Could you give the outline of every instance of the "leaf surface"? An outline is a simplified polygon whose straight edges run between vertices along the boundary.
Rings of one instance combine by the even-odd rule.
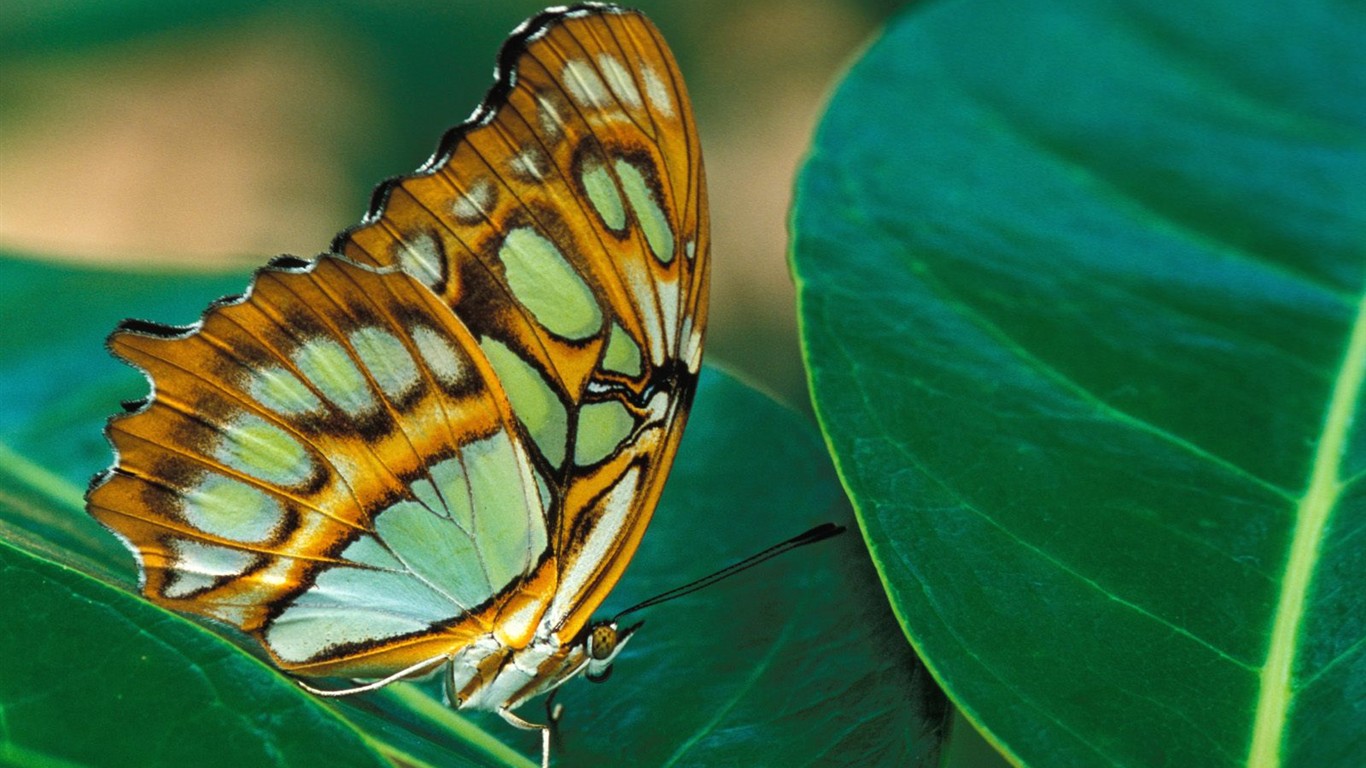
[[[210,627],[167,613],[125,590],[133,581],[132,560],[80,507],[84,480],[111,460],[99,430],[117,401],[146,394],[140,375],[106,355],[100,340],[122,314],[189,324],[213,296],[245,288],[243,276],[148,275],[64,268],[0,259],[4,320],[0,327],[0,396],[17,405],[0,425],[8,456],[0,471],[0,533],[17,546],[0,552],[0,604],[5,610],[0,646],[0,761],[40,756],[51,765],[365,765],[369,764],[527,766],[539,750],[538,737],[514,730],[493,715],[451,712],[430,685],[404,685],[331,704],[304,694],[257,657],[250,639],[238,648]],[[624,764],[930,765],[943,735],[945,702],[902,640],[858,536],[847,535],[784,556],[715,587],[651,609],[605,686],[572,681],[557,699],[567,706],[556,765]],[[604,611],[616,610],[692,580],[826,520],[852,520],[813,426],[727,375],[708,369],[662,504],[635,560]],[[68,739],[74,721],[84,724],[86,736]],[[540,722],[539,701],[521,713]]]
[[[1362,376],[1366,364],[1366,54],[1361,7],[1328,3],[960,1],[924,4],[903,15],[854,67],[831,101],[798,184],[793,220],[805,352],[817,412],[902,627],[956,703],[1011,759],[1026,765],[1357,765],[1366,760],[1360,691],[1366,690],[1366,579]]]

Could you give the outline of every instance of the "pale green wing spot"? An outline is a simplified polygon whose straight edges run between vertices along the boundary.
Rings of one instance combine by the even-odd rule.
[[[504,389],[515,413],[552,466],[559,466],[565,457],[567,434],[567,417],[565,407],[535,368],[500,342],[490,337],[481,341],[481,346]]]
[[[684,317],[682,336],[685,345],[682,358],[686,361],[690,371],[695,372],[699,369],[701,356],[702,329],[694,324],[693,315],[687,313]]]
[[[606,79],[612,91],[621,102],[638,110],[643,104],[641,95],[635,84],[633,77],[627,69],[621,62],[609,53],[600,53],[597,58],[598,64]]]
[[[213,456],[228,468],[265,482],[286,486],[301,485],[312,475],[313,467],[308,451],[300,442],[279,427],[269,423],[254,414],[241,414],[225,428],[213,451]]]
[[[649,358],[657,368],[663,364],[665,356],[665,340],[667,333],[663,327],[658,304],[660,300],[656,292],[658,284],[649,273],[647,263],[642,260],[629,260],[622,263],[626,286],[635,297],[635,305],[648,347]]]
[[[475,540],[492,584],[500,588],[529,571],[547,543],[544,515],[538,505],[538,490],[531,483],[531,469],[525,456],[519,454],[507,432],[499,432],[491,437],[465,445],[462,452],[468,475],[470,493],[475,509]]]
[[[220,577],[241,575],[255,560],[255,555],[249,552],[192,540],[175,538],[170,540],[168,546],[175,562],[169,567],[173,576],[163,591],[164,596],[171,598],[183,598],[208,588]]]
[[[361,372],[343,346],[334,339],[316,338],[305,343],[293,353],[292,358],[296,366],[313,385],[344,412],[354,416],[377,407],[370,386]]]
[[[642,73],[648,99],[656,111],[667,118],[674,115],[673,103],[669,96],[669,90],[664,84],[658,74],[649,65],[642,65]]]
[[[342,553],[342,558],[355,564],[394,571],[402,570],[403,564],[398,560],[371,535],[362,535],[349,545]]]
[[[459,458],[450,458],[431,466],[428,471],[441,495],[444,506],[453,521],[467,531],[473,531],[473,512],[469,484]],[[431,505],[431,509],[441,509],[436,505]]]
[[[664,280],[658,284],[658,291],[661,319],[664,335],[664,345],[666,349],[676,352],[678,348],[678,341],[677,337],[679,322],[680,301],[682,297],[679,290],[677,281],[670,282]]]
[[[420,503],[402,500],[379,514],[374,521],[375,533],[412,574],[446,596],[450,601],[465,611],[487,599],[493,592],[489,577],[481,564],[479,554],[471,537],[450,521],[435,515]]]
[[[614,452],[629,435],[634,427],[634,421],[624,406],[616,400],[586,404],[579,409],[574,459],[577,465],[584,466],[595,464]]]
[[[547,481],[539,469],[533,468],[533,473],[541,505],[542,510],[549,509],[553,502],[553,498]]]
[[[247,382],[246,390],[254,400],[266,408],[283,415],[294,416],[322,412],[322,402],[296,375],[278,366],[255,371]]]
[[[615,182],[605,167],[596,163],[585,163],[581,178],[581,182],[594,209],[608,228],[621,231],[626,222],[626,212]]]
[[[604,370],[619,372],[633,378],[641,374],[642,353],[637,343],[619,324],[613,323],[601,365]]]
[[[419,382],[419,372],[415,362],[401,341],[386,330],[376,327],[365,327],[349,333],[349,339],[359,358],[383,393],[392,401],[399,400],[411,393]]]
[[[531,228],[521,227],[508,232],[498,252],[499,258],[504,265],[507,284],[520,303],[550,332],[567,339],[583,339],[596,334],[601,327],[603,318],[601,309],[591,289],[555,245]]]
[[[574,554],[563,574],[551,605],[542,620],[543,624],[557,625],[577,603],[580,594],[600,565],[612,554],[636,497],[640,476],[640,466],[632,466],[627,469],[599,503],[598,519],[582,546]]]
[[[264,638],[277,656],[287,662],[300,663],[310,661],[341,645],[374,641],[431,629],[432,625],[456,617],[460,611],[447,597],[409,573],[335,565],[318,574],[313,585],[272,621]]]
[[[412,330],[411,337],[431,372],[442,382],[451,386],[459,384],[466,372],[466,363],[463,358],[441,334],[426,326],[419,325]]]
[[[441,282],[441,252],[434,238],[429,233],[418,233],[395,243],[394,254],[402,270],[429,287],[436,287]]]
[[[660,262],[668,264],[674,257],[674,240],[671,226],[667,218],[653,196],[647,183],[639,170],[628,161],[617,159],[614,166],[623,189],[641,227],[651,251]]]
[[[527,148],[512,158],[509,162],[509,166],[515,175],[539,182],[543,182],[549,165],[549,159],[537,149]]]
[[[205,533],[225,539],[247,543],[258,543],[269,538],[283,520],[283,510],[275,497],[251,485],[216,474],[208,474],[197,486],[184,492],[181,513],[187,523]]]
[[[490,214],[492,206],[494,194],[492,183],[486,178],[480,178],[465,193],[461,194],[453,201],[451,209],[453,213],[462,223],[471,224],[477,223]]]
[[[600,78],[590,62],[577,59],[569,59],[561,72],[561,81],[565,83],[575,101],[586,107],[606,107],[612,103],[612,98],[605,83]]]

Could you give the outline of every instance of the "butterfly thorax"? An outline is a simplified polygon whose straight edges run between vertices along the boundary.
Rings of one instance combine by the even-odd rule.
[[[552,690],[581,673],[594,682],[605,680],[610,673],[611,665],[639,624],[620,632],[613,620],[592,624],[580,637],[564,644],[553,634],[538,633],[528,646],[514,649],[502,643],[491,633],[462,648],[450,661],[446,671],[447,697],[452,705],[462,709],[503,710],[515,709],[530,699]]]

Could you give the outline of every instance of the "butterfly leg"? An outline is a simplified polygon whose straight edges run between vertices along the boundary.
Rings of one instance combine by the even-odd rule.
[[[552,730],[556,729],[563,713],[564,708],[562,704],[555,704],[554,700],[560,689],[557,687],[550,692],[545,701],[548,724]]]
[[[564,706],[553,702],[559,690],[558,686],[550,692],[545,701],[546,714],[549,737],[552,747],[558,748],[560,744],[559,724],[564,710]]]
[[[541,762],[542,768],[549,768],[550,762],[551,733],[552,725],[543,725],[532,723],[518,716],[507,709],[499,709],[498,713],[506,722],[515,727],[526,730],[540,730],[542,737],[542,758]]]

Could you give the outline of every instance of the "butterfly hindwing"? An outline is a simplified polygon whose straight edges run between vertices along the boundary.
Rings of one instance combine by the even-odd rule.
[[[142,369],[154,384],[155,396],[141,411],[113,420],[108,431],[120,458],[116,469],[89,495],[91,512],[126,537],[140,554],[148,594],[171,606],[212,616],[258,635],[283,667],[299,669],[361,655],[365,668],[389,668],[385,653],[406,660],[416,649],[393,646],[403,639],[445,641],[488,628],[501,590],[531,572],[548,553],[543,501],[504,394],[464,325],[411,277],[324,257],[314,264],[270,267],[258,273],[248,298],[211,309],[197,327],[177,334],[136,323],[110,338],[114,353]],[[340,667],[359,675],[357,661]]]

